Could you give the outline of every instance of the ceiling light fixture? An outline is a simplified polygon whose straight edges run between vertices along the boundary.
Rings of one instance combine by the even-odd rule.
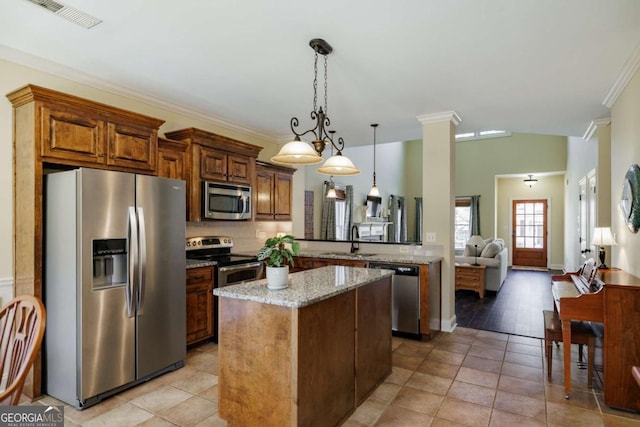
[[[368,194],[369,196],[376,197],[380,197],[380,193],[378,188],[376,184],[376,129],[379,124],[371,124],[371,128],[372,126],[374,131],[373,146],[373,184]]]
[[[538,180],[534,178],[532,174],[530,174],[529,173],[528,178],[524,179],[525,186],[526,185],[528,185],[530,188],[538,182]]]
[[[309,44],[315,52],[314,67],[313,96],[313,108],[310,117],[317,122],[313,128],[302,132],[297,132],[296,128],[300,125],[298,119],[294,116],[290,122],[291,130],[295,136],[294,140],[284,145],[277,155],[271,158],[274,163],[303,165],[320,163],[322,159],[322,153],[327,143],[336,149],[337,154],[329,158],[317,171],[322,174],[333,175],[354,175],[360,172],[347,157],[341,154],[344,147],[344,141],[341,137],[335,142],[332,135],[324,128],[330,126],[330,120],[328,116],[327,75],[327,55],[332,52],[332,48],[324,39],[312,39]],[[317,93],[318,55],[322,55],[324,59],[324,107],[317,107]],[[310,133],[314,135],[313,147],[300,139],[305,135]]]

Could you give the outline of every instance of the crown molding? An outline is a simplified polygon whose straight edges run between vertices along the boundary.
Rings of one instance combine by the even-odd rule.
[[[591,121],[583,137],[584,140],[587,141],[591,140],[597,130],[597,128],[607,126],[611,123],[611,119],[609,118],[601,118],[603,119],[598,119]]]
[[[422,124],[426,124],[447,121],[451,121],[457,127],[462,121],[458,114],[454,111],[446,111],[437,113],[427,114],[417,116],[418,121]]]
[[[216,117],[201,111],[146,94],[82,72],[62,64],[32,55],[22,51],[0,44],[0,58],[43,72],[121,96],[145,103],[174,112],[186,115],[232,131],[259,138],[272,143],[278,143],[279,137],[275,135],[254,130],[230,121]]]
[[[604,99],[602,103],[606,108],[612,108],[620,94],[626,87],[640,67],[640,43],[635,49],[623,67],[609,92]]]

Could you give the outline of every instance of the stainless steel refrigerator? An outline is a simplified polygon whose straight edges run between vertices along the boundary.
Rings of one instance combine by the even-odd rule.
[[[78,169],[46,175],[45,184],[45,268],[44,299],[47,312],[47,323],[44,346],[45,392],[79,409],[95,404],[106,397],[161,374],[183,366],[186,353],[186,325],[185,206],[186,194],[184,181],[118,172],[90,169]]]

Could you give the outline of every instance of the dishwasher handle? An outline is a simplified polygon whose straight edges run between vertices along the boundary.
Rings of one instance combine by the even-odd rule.
[[[409,276],[419,276],[419,266],[413,265],[388,264],[387,264],[370,263],[368,268],[379,269],[386,269],[394,271],[396,275]]]

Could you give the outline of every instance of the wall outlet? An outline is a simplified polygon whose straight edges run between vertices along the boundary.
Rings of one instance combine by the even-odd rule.
[[[436,233],[434,232],[427,232],[425,236],[426,236],[426,242],[436,242]]]
[[[409,252],[409,248],[406,246],[400,246],[399,248],[399,252],[402,253],[407,253]]]

